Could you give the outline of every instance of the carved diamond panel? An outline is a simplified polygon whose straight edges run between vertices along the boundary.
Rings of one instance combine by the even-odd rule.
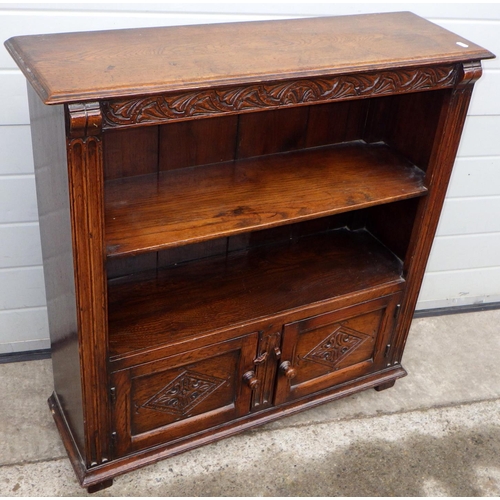
[[[370,336],[352,329],[339,325],[330,335],[303,357],[305,359],[326,365],[333,368],[341,362],[345,358],[367,340],[371,338]]]
[[[178,415],[184,415],[205,399],[222,385],[226,381],[212,376],[197,373],[190,371],[184,371],[145,403],[141,407]]]

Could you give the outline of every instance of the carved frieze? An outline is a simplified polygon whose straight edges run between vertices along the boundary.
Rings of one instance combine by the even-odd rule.
[[[269,83],[258,83],[230,88],[187,91],[179,93],[108,101],[103,103],[104,128],[125,127],[141,124],[151,124],[231,113],[237,113],[323,102],[385,95],[451,87],[455,84],[458,72],[455,64],[435,67],[427,67],[359,74]]]

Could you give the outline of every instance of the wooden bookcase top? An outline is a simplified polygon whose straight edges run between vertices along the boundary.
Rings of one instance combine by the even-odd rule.
[[[428,21],[408,12],[288,20],[119,30],[13,37],[4,44],[45,104],[63,103],[165,93],[186,89],[198,89],[229,86],[258,81],[265,82],[390,69],[492,58],[492,53]]]

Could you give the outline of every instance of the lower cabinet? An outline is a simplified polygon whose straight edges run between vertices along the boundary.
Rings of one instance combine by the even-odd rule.
[[[319,315],[284,325],[283,329],[282,360],[279,366],[274,404],[278,405],[301,398],[384,368],[390,349],[390,339],[400,293],[336,311]]]
[[[249,415],[255,420],[259,411],[271,413],[274,407],[309,396],[382,369],[386,368],[395,314],[400,297],[399,293],[288,323],[277,329],[268,328],[235,338],[115,372],[112,376],[112,422],[116,456],[122,456],[158,445],[176,442]]]
[[[247,413],[251,404],[253,363],[259,333],[252,333],[232,340],[185,352],[150,363],[139,365],[112,375],[114,398],[113,417],[117,456],[122,456],[137,450],[177,440],[232,420]]]

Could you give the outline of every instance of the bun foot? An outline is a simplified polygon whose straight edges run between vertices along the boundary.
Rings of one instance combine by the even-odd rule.
[[[394,386],[396,381],[394,379],[393,381],[387,382],[378,386],[375,387],[375,390],[380,392],[381,391],[388,389]]]
[[[102,490],[112,486],[113,484],[113,478],[106,480],[87,487],[87,492],[90,494],[95,493]]]

